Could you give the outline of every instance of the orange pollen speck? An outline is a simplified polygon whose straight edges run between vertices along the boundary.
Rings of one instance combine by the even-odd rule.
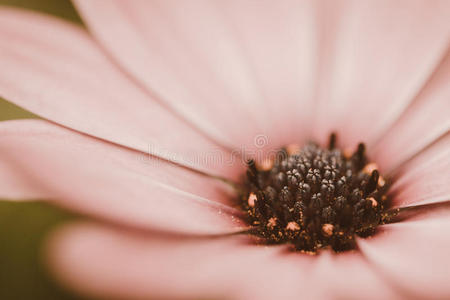
[[[272,159],[268,158],[265,158],[265,159],[261,161],[262,162],[258,164],[258,169],[264,171],[270,171],[268,170],[272,169],[274,163]]]
[[[248,198],[248,204],[250,207],[254,207],[255,205],[255,201],[257,200],[257,196],[253,193],[250,193],[249,197]]]
[[[373,163],[369,163],[363,168],[363,172],[367,174],[371,174],[374,170],[378,170],[378,168],[377,164]]]
[[[287,154],[292,155],[299,152],[301,149],[300,145],[296,144],[291,144],[286,147]]]
[[[273,217],[269,219],[267,225],[270,229],[271,228],[275,227],[277,223],[277,219],[274,217]]]
[[[372,205],[372,207],[377,207],[378,205],[378,203],[375,198],[371,197],[370,197],[366,199],[370,201],[371,201]]]
[[[295,231],[300,230],[300,226],[295,222],[292,221],[288,223],[286,227],[287,230]]]
[[[343,150],[343,154],[345,158],[349,159],[352,155],[353,153],[353,149],[349,148],[347,148]]]
[[[334,226],[331,224],[323,224],[322,228],[322,232],[325,233],[323,234],[329,237],[330,236],[333,234]]]

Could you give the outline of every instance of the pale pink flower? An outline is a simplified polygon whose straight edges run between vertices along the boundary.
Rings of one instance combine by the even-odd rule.
[[[255,245],[247,235],[227,235],[246,228],[239,209],[231,205],[237,197],[226,181],[238,181],[245,168],[233,151],[267,151],[310,138],[323,143],[331,131],[338,132],[340,147],[354,147],[360,141],[366,142],[368,153],[383,174],[394,175],[390,192],[394,207],[447,202],[450,198],[450,83],[450,1],[119,1],[77,0],[76,4],[90,31],[48,16],[7,8],[0,9],[0,95],[18,105],[44,118],[44,120],[19,120],[0,123],[0,197],[12,199],[47,199],[64,207],[105,220],[102,224],[74,224],[55,233],[49,245],[51,264],[62,281],[83,293],[108,298],[194,298],[269,299],[328,298],[339,299],[450,298],[449,275],[450,217],[443,207],[401,222],[380,226],[380,232],[368,239],[357,238],[358,250],[336,254],[326,249],[314,256],[288,250],[286,245],[271,246]]]

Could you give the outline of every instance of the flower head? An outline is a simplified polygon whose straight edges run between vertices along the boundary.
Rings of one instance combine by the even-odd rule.
[[[329,247],[336,251],[355,249],[355,235],[366,236],[373,234],[378,226],[382,224],[389,215],[386,211],[389,205],[386,194],[388,186],[374,163],[367,162],[364,144],[359,144],[355,152],[346,155],[336,147],[336,134],[331,134],[327,150],[311,142],[301,149],[290,151],[288,147],[279,151],[268,169],[264,164],[257,166],[253,160],[248,161],[247,179],[245,183],[241,206],[247,213],[248,222],[255,227],[248,231],[261,237],[268,243],[292,243],[295,249],[312,253],[324,247]]]

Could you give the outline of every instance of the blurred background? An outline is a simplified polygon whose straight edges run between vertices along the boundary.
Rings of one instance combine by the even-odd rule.
[[[0,300],[20,300],[41,299],[52,300],[67,299],[74,300],[85,299],[72,294],[56,284],[49,275],[42,260],[42,249],[47,233],[55,227],[78,217],[44,203],[34,202],[14,203],[0,199]],[[0,5],[7,5],[51,14],[82,25],[80,18],[69,0],[0,0]],[[0,121],[23,118],[35,118],[32,114],[23,110],[0,98]]]

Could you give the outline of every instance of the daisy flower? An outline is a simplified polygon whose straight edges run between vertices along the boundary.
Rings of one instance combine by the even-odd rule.
[[[54,273],[63,283],[84,294],[106,298],[139,299],[160,298],[291,299],[305,298],[344,299],[450,298],[449,274],[450,218],[446,208],[450,195],[450,53],[450,1],[165,1],[76,0],[76,6],[88,29],[47,16],[10,8],[0,9],[0,96],[40,116],[41,120],[14,120],[0,123],[0,197],[15,200],[40,198],[99,220],[68,225],[49,237],[46,256]]]

